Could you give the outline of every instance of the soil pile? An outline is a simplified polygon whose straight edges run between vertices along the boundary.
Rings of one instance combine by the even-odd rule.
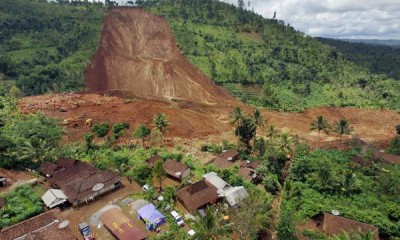
[[[86,87],[89,91],[98,93],[107,92],[149,99],[164,100],[184,100],[193,102],[211,104],[225,102],[231,98],[225,90],[219,88],[198,69],[191,64],[180,52],[177,47],[171,31],[165,18],[148,13],[142,9],[134,8],[110,8],[105,19],[100,45],[91,63],[87,68],[85,74]]]

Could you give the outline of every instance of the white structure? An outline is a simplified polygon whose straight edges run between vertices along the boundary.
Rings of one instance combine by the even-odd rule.
[[[67,201],[67,197],[66,196],[61,190],[55,189],[49,189],[42,197],[43,202],[45,203],[47,207],[52,208],[53,208]]]
[[[214,172],[210,172],[203,175],[203,178],[217,188],[217,191],[220,197],[224,197],[229,205],[232,207],[236,207],[239,202],[240,202],[249,196],[248,192],[246,190],[243,186],[239,186],[233,187],[231,186],[221,178]]]
[[[224,189],[224,188],[228,186],[228,183],[226,182],[221,178],[214,172],[210,172],[205,174],[204,173],[203,178],[206,180],[210,183],[217,188],[219,195],[220,193],[220,191]]]
[[[239,186],[235,187],[229,187],[225,189],[224,190],[223,194],[226,200],[231,207],[236,207],[237,204],[247,198],[249,195],[243,186]]]

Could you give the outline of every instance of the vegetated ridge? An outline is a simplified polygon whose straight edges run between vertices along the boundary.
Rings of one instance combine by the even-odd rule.
[[[151,14],[140,8],[109,8],[104,21],[103,32],[100,45],[91,63],[86,70],[85,77],[87,89],[91,92],[116,92],[136,97],[163,100],[184,100],[211,104],[223,101],[230,98],[226,91],[218,87],[199,70],[195,67],[182,55],[177,47],[167,22],[164,17]]]

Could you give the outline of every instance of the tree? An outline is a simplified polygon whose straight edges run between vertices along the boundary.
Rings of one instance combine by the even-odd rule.
[[[142,124],[140,124],[135,130],[133,134],[134,139],[135,138],[138,138],[142,140],[142,146],[144,149],[144,141],[146,137],[150,134],[150,130],[146,125]]]
[[[163,136],[169,124],[168,119],[168,117],[163,113],[158,113],[153,117],[153,121],[154,129],[158,131],[161,135],[161,143],[163,147]]]
[[[87,133],[84,135],[86,151],[88,153],[89,150],[93,148],[93,143],[94,135],[90,133]]]
[[[311,130],[314,131],[314,130],[318,131],[318,139],[317,148],[319,148],[320,136],[320,132],[322,131],[326,133],[327,134],[329,134],[329,129],[330,127],[328,123],[324,117],[322,116],[318,116],[311,124]]]
[[[255,142],[256,138],[257,127],[261,127],[264,126],[264,120],[262,116],[260,111],[258,109],[254,109],[253,114],[253,123],[255,127],[254,136],[254,140]]]
[[[400,124],[395,127],[397,135],[400,135]]]
[[[294,223],[293,215],[294,209],[291,208],[288,203],[284,202],[281,206],[281,209],[279,218],[279,222],[276,228],[277,234],[277,240],[297,240],[296,233],[296,227]]]
[[[238,128],[244,118],[243,112],[242,111],[240,107],[235,107],[232,112],[231,115],[231,122],[229,123],[234,124],[238,123],[237,124],[237,126]]]
[[[163,167],[164,162],[162,161],[157,161],[154,165],[152,171],[152,176],[156,178],[158,180],[159,184],[159,190],[163,189],[162,188],[162,182],[164,178],[165,180],[166,175],[165,171]]]
[[[342,143],[342,138],[344,134],[350,134],[353,130],[354,129],[350,126],[350,122],[346,119],[342,119],[340,120],[335,122],[333,126],[333,130],[340,135],[340,146]]]
[[[256,193],[253,193],[247,198],[241,202],[239,204],[238,208],[231,212],[231,221],[234,226],[233,231],[237,233],[240,239],[256,239],[257,234],[262,230],[268,227],[271,220],[270,218],[271,204],[271,199]]]
[[[250,140],[254,137],[255,131],[255,127],[251,118],[245,118],[241,121],[243,122],[237,127],[235,131],[235,135],[239,137],[240,141],[245,144],[246,148],[246,152],[251,152]]]
[[[279,136],[276,147],[279,152],[284,154],[286,155],[290,154],[292,157],[293,151],[292,147],[293,141],[289,135],[288,133],[281,133]]]
[[[231,224],[225,224],[223,218],[220,213],[216,212],[216,208],[213,206],[208,206],[205,211],[206,213],[204,217],[199,215],[197,216],[193,226],[196,231],[196,235],[197,239],[202,240],[218,240],[223,238],[228,235],[230,228]]]
[[[14,98],[20,98],[22,94],[21,90],[17,87],[14,85],[10,88],[9,92],[10,96]]]

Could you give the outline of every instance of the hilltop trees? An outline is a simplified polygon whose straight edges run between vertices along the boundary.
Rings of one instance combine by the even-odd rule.
[[[320,132],[322,131],[326,133],[327,134],[329,134],[329,130],[330,126],[326,120],[323,116],[319,116],[311,123],[311,127],[310,129],[314,131],[314,130],[318,131],[318,139],[317,148],[319,148],[320,136]]]

